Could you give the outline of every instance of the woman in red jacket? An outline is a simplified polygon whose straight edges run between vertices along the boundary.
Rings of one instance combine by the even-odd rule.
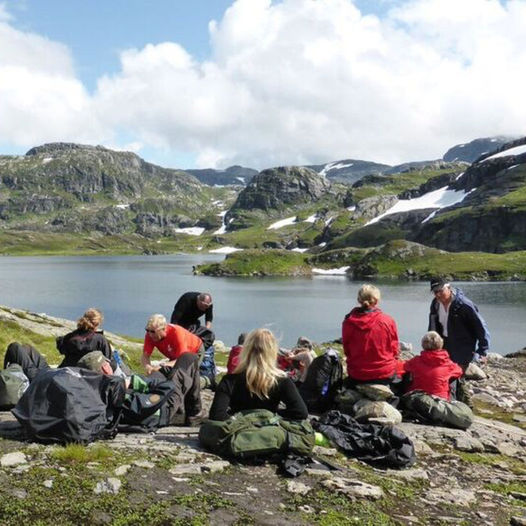
[[[362,285],[358,293],[358,302],[360,306],[353,309],[345,318],[342,325],[342,331],[343,347],[347,363],[347,372],[350,384],[365,383],[378,383],[389,384],[396,376],[399,351],[399,342],[396,323],[391,317],[381,311],[377,306],[380,299],[380,292],[378,288],[372,285]]]

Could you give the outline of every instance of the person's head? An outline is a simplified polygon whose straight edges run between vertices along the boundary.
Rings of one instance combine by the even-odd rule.
[[[112,376],[113,372],[110,361],[105,357],[101,351],[91,351],[83,356],[78,362],[76,366],[83,368],[88,369],[95,372]]]
[[[197,297],[197,306],[199,310],[204,312],[209,309],[212,305],[212,298],[210,294],[208,293],[200,293]]]
[[[103,316],[102,312],[95,308],[89,308],[83,315],[82,317],[77,320],[77,328],[83,331],[94,331],[99,328],[103,321]]]
[[[435,350],[443,348],[443,340],[441,336],[435,331],[428,331],[423,337],[421,341],[422,348],[425,350]]]
[[[443,278],[437,277],[431,279],[430,284],[430,290],[435,296],[437,300],[443,303],[449,302],[453,294],[451,286],[449,282]]]
[[[240,357],[240,362],[235,371],[237,373],[246,372],[247,387],[250,392],[260,398],[268,398],[270,389],[275,385],[278,377],[285,374],[277,368],[278,342],[271,331],[262,327],[251,332],[246,337]]]
[[[312,350],[313,348],[313,344],[311,340],[310,339],[306,337],[300,336],[297,341],[296,346],[296,348],[302,348]]]
[[[237,343],[239,345],[243,345],[245,341],[247,335],[248,334],[244,332],[239,335]]]
[[[154,341],[159,341],[163,339],[166,335],[166,331],[167,323],[165,316],[161,314],[153,314],[148,320],[146,325],[145,330],[149,337]]]
[[[367,309],[375,307],[379,302],[381,297],[380,292],[378,288],[372,285],[368,284],[364,284],[359,289],[357,298],[358,302],[363,308]]]

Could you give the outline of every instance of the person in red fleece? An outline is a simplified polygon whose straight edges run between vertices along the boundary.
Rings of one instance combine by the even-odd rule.
[[[380,292],[378,288],[372,285],[362,285],[358,292],[358,302],[360,306],[353,309],[350,313],[346,315],[342,325],[342,333],[343,347],[347,363],[348,382],[351,386],[358,383],[378,383],[389,384],[396,378],[399,350],[399,342],[397,328],[395,321],[377,307],[380,299]]]
[[[423,350],[420,355],[413,358],[403,363],[403,371],[410,376],[410,382],[407,391],[423,391],[428,394],[440,397],[449,401],[451,397],[450,388],[450,382],[455,379],[460,378],[463,374],[462,368],[457,364],[451,360],[448,351],[442,348],[443,344],[443,340],[437,332],[433,331],[429,331],[424,336],[421,342]]]
[[[230,351],[227,364],[227,374],[233,374],[238,365],[240,361],[240,356],[243,349],[243,345],[246,337],[246,333],[241,333],[238,338],[237,345],[233,346]]]

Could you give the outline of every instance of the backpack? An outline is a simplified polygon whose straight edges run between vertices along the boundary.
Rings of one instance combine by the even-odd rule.
[[[416,390],[403,395],[401,402],[409,415],[424,423],[428,423],[436,425],[456,428],[465,430],[473,424],[474,417],[471,409],[465,403],[458,401],[448,401],[440,397],[428,394],[423,391]]]
[[[312,451],[314,444],[314,431],[308,421],[288,421],[266,409],[240,411],[224,421],[205,420],[200,429],[199,436],[200,443],[204,448],[227,458],[245,459],[271,455],[277,453],[286,454],[290,452],[302,455],[309,455]]]
[[[309,412],[321,413],[330,408],[334,401],[335,396],[342,384],[343,374],[343,370],[341,360],[339,354],[333,349],[328,349],[325,353],[315,358],[308,369],[305,381],[298,388],[299,392],[307,406]]]
[[[117,432],[117,427],[124,399],[125,387],[123,379],[107,376],[85,369],[74,367],[67,367],[59,369],[49,369],[38,374],[18,402],[12,412],[32,440],[47,443],[59,443],[63,444],[72,442],[86,444],[98,439],[113,438]]]
[[[29,386],[29,380],[23,371],[23,368],[17,364],[9,364],[6,369],[0,371],[0,410],[4,411],[10,409],[15,406],[23,394]]]

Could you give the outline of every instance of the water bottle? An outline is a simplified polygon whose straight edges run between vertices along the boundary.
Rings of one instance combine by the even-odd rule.
[[[113,352],[113,358],[118,366],[121,366],[123,363],[119,353],[119,351],[118,349],[114,349]]]
[[[327,380],[324,384],[322,388],[321,393],[322,397],[327,395],[329,388],[329,380]]]

